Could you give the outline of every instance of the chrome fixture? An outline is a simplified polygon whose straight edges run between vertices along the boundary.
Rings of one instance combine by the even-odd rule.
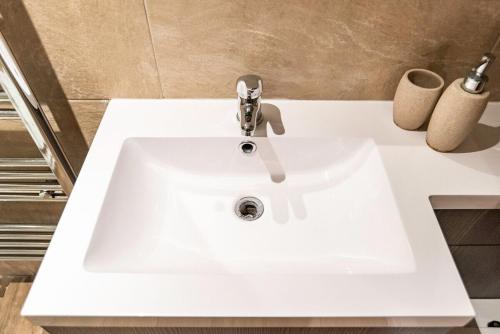
[[[0,158],[0,202],[31,201],[66,201],[67,197],[55,175],[48,166],[44,158]]]
[[[250,141],[244,141],[239,144],[239,148],[241,152],[248,155],[253,153],[257,150],[257,146],[254,142]]]
[[[261,104],[261,98],[263,87],[261,78],[256,75],[245,75],[238,78],[236,86],[238,97],[239,111],[237,114],[237,118],[240,122],[241,131],[243,136],[253,136],[257,125],[262,121]]]
[[[486,71],[493,62],[495,60],[495,56],[491,53],[485,53],[482,57],[478,65],[469,72],[467,74],[462,84],[462,88],[466,91],[473,94],[479,94],[483,92],[485,84],[488,80],[488,76],[486,75]]]
[[[46,251],[51,240],[56,227],[55,225],[39,224],[0,224],[0,261],[5,261],[12,264],[16,262],[22,263],[22,266],[14,265],[7,265],[7,271],[0,276],[0,297],[3,297],[7,287],[12,282],[32,282],[35,274]],[[11,268],[16,268],[13,273]]]
[[[494,54],[497,48],[500,44],[500,35],[498,35],[497,38],[490,51],[485,53],[482,57],[478,65],[468,72],[465,77],[461,85],[464,90],[470,93],[474,94],[478,94],[482,93],[486,84],[488,80],[488,76],[486,74],[487,69],[489,68],[496,58]]]
[[[45,160],[48,166],[66,194],[70,194],[76,179],[76,175],[59,142],[38,100],[31,89],[15,59],[2,33],[0,31],[0,83],[11,102]],[[3,117],[14,117],[13,111],[2,112]],[[4,99],[0,102],[5,103]]]
[[[264,206],[262,202],[258,198],[254,197],[244,197],[239,199],[235,205],[235,212],[238,217],[243,220],[248,221],[252,221],[257,219],[261,217],[264,211]]]
[[[0,224],[0,261],[40,261],[45,253],[56,227],[55,225],[37,224],[30,225],[22,224]]]
[[[0,92],[0,120],[3,119],[19,119],[19,117],[16,111],[5,92]]]

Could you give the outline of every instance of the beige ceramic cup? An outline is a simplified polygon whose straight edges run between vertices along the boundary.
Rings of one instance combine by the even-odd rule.
[[[422,126],[429,118],[441,94],[444,84],[444,80],[437,74],[431,71],[424,69],[411,69],[404,73],[400,81],[394,98],[393,111],[393,115],[394,123],[400,127],[407,130],[415,130]]]

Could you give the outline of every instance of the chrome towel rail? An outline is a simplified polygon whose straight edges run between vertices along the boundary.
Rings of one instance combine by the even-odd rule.
[[[44,159],[35,158],[31,159],[8,158],[0,159],[0,202],[11,201],[39,201],[43,200],[56,201],[66,200],[67,198],[62,188],[57,182],[57,178],[48,167]]]
[[[32,195],[0,195],[0,202],[21,202],[19,201],[26,202],[66,202],[68,197],[64,196],[53,196],[47,197]]]
[[[21,159],[15,158],[7,159],[0,159],[0,202],[13,201],[66,201],[67,197],[63,190],[62,186],[57,183],[57,178],[48,167],[44,159]]]
[[[13,232],[17,233],[34,232],[41,232],[52,233],[56,230],[56,225],[42,224],[0,224],[0,232]],[[0,239],[1,241],[1,237],[0,235]]]
[[[0,119],[20,119],[20,118],[17,112],[10,101],[6,93],[4,92],[0,92]]]
[[[25,159],[13,158],[0,158],[0,202],[53,201],[66,201],[76,179],[76,175],[59,142],[48,120],[40,103],[25,78],[2,33],[0,31],[0,84],[3,89],[0,93],[0,120],[20,120],[23,124],[33,139],[43,158],[29,158]],[[27,274],[33,276],[48,247],[55,229],[55,225],[34,224],[0,224],[0,261],[5,262],[6,277],[0,274],[0,297],[8,282],[20,275],[24,277]],[[11,261],[22,261],[13,266]],[[9,220],[2,216],[4,222]],[[11,203],[3,203],[5,207]]]
[[[44,192],[34,193],[0,193],[0,202],[38,202],[42,201],[49,202],[66,202],[68,198],[62,191],[58,192],[46,191]]]
[[[3,110],[14,110],[15,112],[15,109],[9,99],[7,93],[0,91],[0,109]]]
[[[3,119],[17,120],[20,119],[20,118],[16,111],[14,110],[4,110],[0,109],[0,120]]]
[[[53,192],[61,192],[62,194],[62,189],[60,185],[56,184],[14,184],[16,183],[2,184],[0,182],[0,193],[20,193],[18,194],[27,193]]]
[[[23,240],[15,241],[0,241],[0,252],[2,248],[47,248],[49,244],[48,242],[30,241],[26,241],[26,239],[21,239]]]
[[[0,248],[0,259],[5,258],[3,257],[10,256],[15,257],[17,258],[23,256],[38,256],[43,257],[43,254],[44,256],[46,250],[44,249],[4,249]]]
[[[7,261],[24,261],[31,260],[40,261],[43,257],[45,253],[56,227],[55,225],[46,225],[40,224],[36,225],[32,224],[0,224],[0,260]]]
[[[0,170],[7,169],[45,169],[49,170],[47,163],[43,158],[0,158]]]
[[[23,256],[12,256],[8,255],[6,256],[2,256],[0,253],[0,261],[37,261],[41,262],[43,258],[43,255]],[[1,290],[1,284],[0,287],[0,297],[2,297]],[[23,276],[25,275],[21,275],[21,277]],[[15,277],[18,276],[17,274]]]
[[[35,240],[46,241],[50,241],[52,237],[52,235],[46,234],[2,234],[0,240],[9,240],[7,241],[14,240]]]
[[[28,172],[20,171],[22,172],[16,171],[0,171],[0,182],[7,181],[33,181],[42,182],[53,181],[57,181],[56,176],[51,172]]]
[[[2,33],[0,31],[0,83],[10,100],[41,153],[66,194],[70,194],[76,179],[76,174],[64,152],[39,102],[25,78]]]

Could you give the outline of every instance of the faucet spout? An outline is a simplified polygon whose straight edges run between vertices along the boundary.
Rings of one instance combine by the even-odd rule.
[[[256,75],[245,75],[238,78],[236,88],[238,95],[239,112],[237,113],[237,117],[240,122],[241,133],[245,136],[253,136],[257,126],[262,121],[261,106],[262,84],[262,79]]]

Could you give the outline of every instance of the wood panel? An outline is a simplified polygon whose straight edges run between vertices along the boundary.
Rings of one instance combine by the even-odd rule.
[[[448,244],[451,245],[500,245],[500,210],[496,209],[494,210],[435,210],[436,215]]]
[[[51,334],[480,334],[479,330],[473,327],[461,328],[146,328],[142,327],[130,328],[114,328],[110,327],[106,328],[94,328],[90,327],[84,328],[78,328],[50,327],[45,329]]]
[[[67,202],[51,202],[47,201],[31,202],[24,201],[0,202],[0,224],[57,224]]]
[[[500,245],[490,246],[451,246],[450,248],[454,259],[466,288],[470,298],[500,298]]]
[[[41,259],[40,261],[0,261],[0,276],[34,276],[37,272],[41,263]]]
[[[29,283],[11,283],[7,288],[5,295],[0,300],[0,333],[11,334],[48,334],[40,327],[34,326],[25,318],[21,317],[20,312],[25,299],[31,286]]]

